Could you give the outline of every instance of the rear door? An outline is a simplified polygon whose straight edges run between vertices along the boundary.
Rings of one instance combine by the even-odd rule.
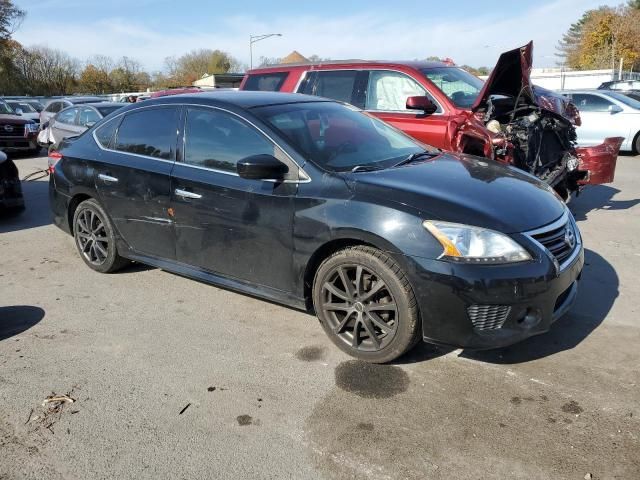
[[[172,219],[168,212],[170,196],[170,176],[175,157],[180,106],[159,106],[133,110],[120,117],[116,117],[96,130],[96,138],[104,151],[103,160],[96,165],[96,186],[100,199],[119,233],[134,253],[165,259],[175,259],[175,243]]]
[[[211,107],[187,107],[186,112],[182,159],[177,162],[172,174],[172,193],[171,206],[175,213],[176,255],[179,262],[232,278],[289,292],[292,284],[292,234],[293,202],[296,191],[297,167],[275,144],[254,126],[232,112]],[[271,154],[290,166],[291,181],[279,182],[243,179],[235,172],[238,160],[256,154]]]

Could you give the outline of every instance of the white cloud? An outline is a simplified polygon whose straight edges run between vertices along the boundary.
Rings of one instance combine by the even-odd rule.
[[[124,55],[138,59],[151,71],[162,69],[164,58],[200,48],[218,48],[226,51],[244,62],[249,63],[248,34],[282,33],[283,37],[271,38],[254,45],[254,60],[260,56],[281,57],[295,49],[306,55],[314,54],[334,58],[405,59],[424,58],[431,55],[452,57],[457,63],[477,66],[494,64],[500,52],[534,40],[535,66],[555,65],[555,47],[562,34],[588,9],[603,3],[618,4],[619,0],[557,0],[526,8],[519,15],[500,17],[494,13],[462,18],[436,18],[417,11],[377,10],[355,15],[335,16],[286,15],[271,19],[261,19],[251,15],[230,17],[218,23],[215,31],[191,31],[187,25],[166,25],[162,28],[150,28],[139,19],[108,18],[90,22],[43,25],[25,24],[15,38],[25,44],[42,44],[61,49],[81,59],[101,54],[119,57]]]

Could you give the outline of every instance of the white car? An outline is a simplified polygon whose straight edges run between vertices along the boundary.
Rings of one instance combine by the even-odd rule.
[[[576,129],[579,146],[592,146],[602,143],[603,138],[612,137],[624,137],[620,151],[631,151],[640,155],[640,102],[618,92],[599,90],[573,90],[560,92],[569,98],[579,109],[582,125]]]

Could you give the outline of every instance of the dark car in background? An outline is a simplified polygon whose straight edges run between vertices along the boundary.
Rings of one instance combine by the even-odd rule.
[[[446,150],[482,156],[515,166],[536,176],[553,187],[565,200],[585,184],[612,182],[618,153],[613,142],[607,142],[602,138],[599,145],[589,148],[575,148],[575,127],[580,121],[577,109],[560,96],[532,85],[530,77],[533,47],[530,43],[522,47],[503,53],[486,82],[449,63],[439,62],[349,60],[314,63],[276,65],[248,71],[240,90],[292,92],[316,95],[350,103],[397,127],[422,142]]]
[[[616,81],[605,82],[598,87],[599,90],[604,90],[617,92],[625,95],[637,101],[640,101],[640,80],[620,80]]]
[[[64,109],[71,106],[76,105],[90,103],[96,103],[106,101],[106,100],[100,97],[90,96],[73,96],[71,97],[67,97],[51,100],[40,113],[40,123],[44,129],[49,120],[58,113]]]
[[[98,103],[86,103],[66,108],[57,114],[48,122],[48,126],[42,130],[38,136],[38,141],[41,146],[47,146],[60,142],[62,139],[79,135],[97,123],[103,118],[123,107],[123,104],[118,102],[100,102]]]
[[[6,101],[0,99],[0,151],[11,152],[24,152],[35,153],[39,151],[40,147],[37,142],[38,124],[16,113]]]
[[[327,334],[343,351],[368,362],[388,362],[403,354],[419,340],[473,348],[500,347],[546,331],[574,302],[584,259],[580,234],[570,212],[548,185],[519,170],[487,159],[430,148],[370,115],[346,105],[310,96],[256,92],[220,92],[166,97],[128,106],[76,138],[64,140],[50,155],[50,201],[55,224],[73,235],[81,259],[98,272],[113,272],[132,260],[315,313]]]
[[[18,211],[24,208],[24,201],[18,169],[15,164],[4,152],[0,151],[0,213],[7,212]]]

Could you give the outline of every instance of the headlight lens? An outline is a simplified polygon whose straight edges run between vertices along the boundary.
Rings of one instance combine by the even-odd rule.
[[[530,254],[521,246],[509,237],[501,233],[478,227],[461,224],[437,221],[424,221],[423,225],[441,244],[445,248],[441,257],[458,262],[492,264],[514,263],[531,260]]]
[[[24,125],[27,132],[33,133],[38,131],[38,124],[34,123],[28,123]]]

